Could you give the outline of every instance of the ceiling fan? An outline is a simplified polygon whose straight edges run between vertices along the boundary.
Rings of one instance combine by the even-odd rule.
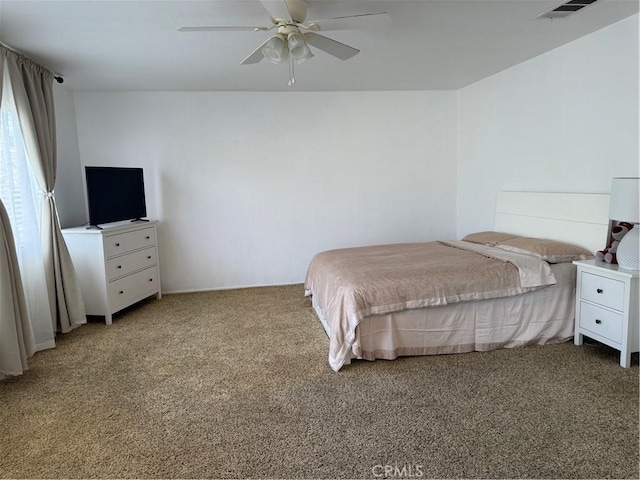
[[[308,45],[310,45],[342,60],[346,60],[358,54],[359,50],[320,34],[316,32],[354,29],[387,27],[393,23],[387,12],[357,14],[317,20],[306,21],[308,0],[260,0],[271,20],[271,26],[235,26],[231,25],[205,26],[186,26],[177,28],[181,32],[232,31],[244,30],[261,31],[275,30],[277,32],[261,44],[240,63],[243,65],[259,63],[264,57],[276,64],[289,63],[289,85],[295,83],[293,65],[301,63],[314,56]]]

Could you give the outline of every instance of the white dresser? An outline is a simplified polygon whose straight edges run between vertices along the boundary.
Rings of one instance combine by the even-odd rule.
[[[639,276],[639,272],[621,269],[617,266],[594,260],[573,262],[577,267],[576,312],[574,343],[582,346],[584,335],[621,351],[619,364],[627,369],[630,365],[630,353],[640,351]]]
[[[150,296],[155,295],[157,299],[161,298],[157,240],[157,221],[135,223],[127,222],[119,222],[103,225],[101,230],[76,227],[62,230],[68,248],[80,283],[87,315],[104,316],[106,324],[110,325],[114,313]]]

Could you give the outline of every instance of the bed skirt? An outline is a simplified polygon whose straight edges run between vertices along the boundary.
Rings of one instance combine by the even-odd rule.
[[[450,354],[518,347],[527,345],[561,343],[573,338],[575,310],[575,266],[569,263],[552,265],[552,270],[558,281],[557,285],[515,296],[493,299],[463,302],[442,306],[408,310],[381,315],[374,315],[364,318],[356,329],[355,340],[351,348],[351,358],[371,360],[380,359],[394,359],[400,356]],[[313,306],[329,336],[329,327],[315,301]]]

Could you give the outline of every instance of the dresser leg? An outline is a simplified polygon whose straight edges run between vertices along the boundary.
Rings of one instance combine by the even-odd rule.
[[[630,367],[631,359],[631,351],[629,350],[622,350],[620,354],[620,365],[624,368],[628,368]]]
[[[574,336],[574,344],[577,345],[582,345],[583,343],[583,334],[578,333],[576,332]]]
[[[111,314],[107,314],[106,316],[105,314],[105,319],[106,325],[112,325],[112,316]]]

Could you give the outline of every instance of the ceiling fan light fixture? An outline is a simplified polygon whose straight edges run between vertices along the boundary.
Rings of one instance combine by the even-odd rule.
[[[297,64],[299,64],[313,57],[313,54],[306,43],[302,37],[299,33],[292,33],[288,35],[287,42],[288,46],[289,54]]]
[[[285,63],[288,59],[289,51],[285,48],[286,44],[286,39],[283,35],[279,34],[275,34],[264,46],[262,49],[263,56],[273,63],[278,64]]]

